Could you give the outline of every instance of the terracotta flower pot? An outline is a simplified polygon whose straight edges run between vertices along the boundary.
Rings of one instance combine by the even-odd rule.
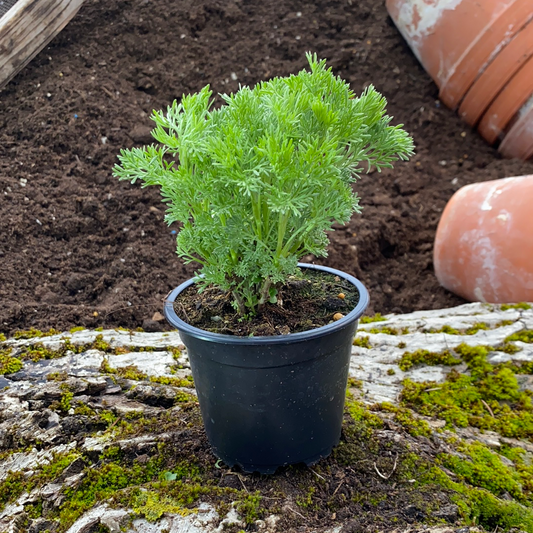
[[[515,116],[524,105],[533,93],[533,57],[530,57],[513,77],[509,81],[490,106],[479,123],[478,130],[481,135],[491,144],[502,138],[505,130]]]
[[[529,21],[501,51],[486,68],[470,88],[459,107],[459,114],[469,125],[476,126],[483,114],[496,97],[500,93],[507,83],[533,54],[533,22]]]
[[[424,67],[440,88],[440,99],[454,110],[482,71],[494,58],[533,17],[533,6],[530,0],[387,0],[386,4],[389,12],[396,25]]]
[[[533,217],[531,213],[533,202],[533,175],[484,182],[466,186],[457,191],[446,206],[438,226],[434,250],[434,265],[437,278],[444,287],[468,300],[497,303],[533,301]]]
[[[504,157],[511,158],[515,158],[527,160],[533,157],[533,98],[532,96],[519,112],[516,119],[505,136],[499,147],[499,151]]]

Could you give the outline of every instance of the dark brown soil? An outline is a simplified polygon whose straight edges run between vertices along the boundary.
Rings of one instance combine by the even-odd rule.
[[[180,293],[174,304],[174,310],[180,319],[198,328],[218,333],[241,336],[260,336],[290,334],[317,328],[340,319],[354,309],[359,301],[359,293],[356,287],[348,281],[332,274],[311,270],[301,269],[295,276],[291,276],[287,283],[277,288],[277,303],[267,302],[258,308],[257,313],[245,320],[236,311],[231,294],[214,287],[209,287],[199,292],[194,284]]]
[[[304,51],[315,51],[359,92],[371,82],[389,99],[389,113],[415,137],[417,156],[393,170],[364,177],[357,185],[365,211],[331,235],[330,255],[323,263],[358,276],[372,294],[369,312],[401,312],[458,305],[462,300],[440,288],[433,274],[432,245],[439,216],[452,193],[466,183],[533,173],[533,164],[500,160],[496,152],[437,101],[437,89],[414,58],[389,19],[382,0],[321,0],[316,2],[265,0],[186,0],[171,3],[158,0],[88,0],[67,28],[0,93],[0,325],[0,331],[8,333],[17,329],[83,326],[165,327],[157,314],[168,291],[193,274],[193,266],[184,267],[174,252],[174,234],[163,222],[163,208],[156,190],[144,190],[116,180],[110,174],[120,148],[150,143],[150,111],[167,106],[172,100],[210,83],[215,93],[235,91],[239,84],[252,84],[275,75],[285,76],[306,66]]]

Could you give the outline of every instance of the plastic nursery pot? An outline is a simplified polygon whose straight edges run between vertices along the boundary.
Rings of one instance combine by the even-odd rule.
[[[459,116],[470,125],[475,126],[489,106],[510,80],[533,54],[533,22],[529,21],[487,66],[468,91],[459,108]]]
[[[533,176],[521,176],[469,185],[458,190],[449,201],[443,213],[437,229],[434,250],[435,273],[442,286],[468,300],[495,303],[507,303],[533,300],[533,217],[531,213],[533,202]]]
[[[188,325],[176,315],[173,304],[177,296],[195,281],[190,280],[177,287],[167,298],[163,309],[169,323],[178,329],[187,349],[206,433],[215,454],[228,466],[238,465],[246,472],[274,473],[279,466],[298,463],[312,464],[329,455],[340,439],[350,356],[358,321],[369,302],[367,290],[357,279],[341,271],[316,265],[300,264],[300,267],[328,272],[351,282],[359,292],[359,302],[351,312],[338,321],[309,331],[286,335],[258,337],[240,337],[213,333]]]
[[[533,8],[530,0],[386,0],[387,8],[394,22],[424,67],[440,88],[439,98],[449,107],[456,110],[461,100],[486,66],[512,39],[517,32],[533,17]]]

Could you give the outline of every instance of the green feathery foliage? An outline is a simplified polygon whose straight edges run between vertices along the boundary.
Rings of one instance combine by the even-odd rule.
[[[201,266],[201,287],[212,284],[233,293],[236,307],[242,315],[254,314],[260,304],[276,301],[277,286],[295,273],[299,259],[308,254],[325,257],[328,243],[327,233],[334,223],[346,224],[354,212],[359,212],[358,197],[351,186],[362,171],[390,167],[397,159],[406,160],[413,152],[413,141],[400,126],[390,126],[391,118],[385,115],[386,100],[370,85],[359,98],[315,55],[307,54],[310,70],[260,83],[253,88],[242,86],[236,94],[221,95],[226,104],[218,109],[211,109],[213,103],[209,86],[172,104],[166,111],[154,111],[152,118],[156,125],[151,135],[161,144],[121,151],[113,174],[122,180],[160,186],[163,200],[167,205],[166,219],[167,223],[180,222],[182,227],[177,236],[177,254],[187,262],[198,262]]]

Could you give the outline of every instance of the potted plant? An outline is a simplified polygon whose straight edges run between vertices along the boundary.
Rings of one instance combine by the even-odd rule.
[[[341,271],[297,262],[305,255],[325,256],[332,223],[347,223],[354,212],[359,212],[358,197],[351,187],[365,163],[367,169],[389,167],[395,159],[406,159],[414,152],[411,137],[399,126],[390,126],[390,117],[384,116],[386,100],[370,86],[359,98],[314,55],[308,54],[310,70],[284,78],[276,78],[222,97],[226,105],[213,109],[209,86],[172,104],[165,112],[153,112],[156,127],[152,133],[159,145],[122,151],[113,172],[119,179],[142,180],[145,185],[159,185],[167,208],[166,221],[182,223],[177,238],[177,254],[187,262],[197,262],[201,267],[196,277],[177,287],[167,298],[164,309],[168,321],[179,330],[188,353],[207,435],[216,455],[229,466],[238,465],[246,471],[273,472],[281,465],[301,462],[311,464],[328,455],[339,441],[350,355],[357,324],[368,303],[367,291],[357,279]],[[320,312],[309,311],[306,296],[323,304]],[[327,288],[330,294],[316,296],[313,292]],[[293,321],[299,310],[305,317]]]

